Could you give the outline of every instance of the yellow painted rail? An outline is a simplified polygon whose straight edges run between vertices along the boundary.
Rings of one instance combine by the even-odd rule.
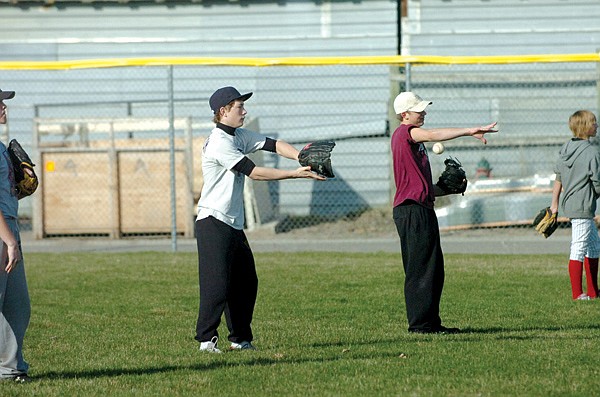
[[[0,61],[0,69],[9,70],[57,70],[124,67],[141,66],[145,67],[160,66],[176,66],[181,65],[192,66],[246,66],[255,67],[278,66],[314,66],[337,65],[403,65],[408,63],[415,64],[505,64],[584,62],[600,62],[600,53],[588,53],[586,54],[550,54],[528,55],[483,56],[360,56],[338,57],[300,57],[266,58],[205,57],[176,57],[87,59],[56,61]]]

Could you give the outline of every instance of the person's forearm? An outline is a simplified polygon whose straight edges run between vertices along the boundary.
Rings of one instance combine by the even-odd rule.
[[[557,213],[558,211],[559,204],[559,200],[562,189],[562,183],[559,181],[555,181],[554,183],[552,195],[552,200],[550,208],[553,213]]]
[[[476,128],[438,128],[434,129],[427,130],[431,133],[429,136],[429,141],[445,141],[453,139],[464,136],[470,136],[473,132],[477,130]]]
[[[284,170],[272,168],[262,167],[257,166],[253,170],[249,176],[252,180],[261,180],[265,181],[272,180],[280,180],[294,178],[296,171],[294,170]]]
[[[276,143],[276,153],[286,158],[294,160],[298,160],[298,157],[299,151],[294,147],[290,144],[284,141],[278,140]]]
[[[12,247],[16,246],[17,244],[16,238],[10,229],[3,215],[1,213],[0,215],[0,238],[7,246]]]
[[[0,260],[0,266],[3,266],[5,272],[10,273],[15,268],[21,256],[19,247],[15,237],[8,225],[3,215],[0,212],[0,239],[2,239],[0,251],[1,251]]]

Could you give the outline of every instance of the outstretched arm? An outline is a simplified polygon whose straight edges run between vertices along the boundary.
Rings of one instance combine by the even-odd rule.
[[[487,141],[484,136],[484,134],[498,132],[495,128],[497,123],[495,122],[486,126],[467,128],[441,128],[433,129],[413,128],[411,131],[412,138],[417,142],[435,142],[451,140],[463,136],[471,136],[481,141],[486,145]]]
[[[252,180],[261,180],[265,181],[272,180],[292,179],[303,178],[319,180],[325,180],[328,178],[321,176],[310,170],[310,167],[300,167],[294,170],[284,170],[273,168],[261,167],[255,166],[249,176]]]

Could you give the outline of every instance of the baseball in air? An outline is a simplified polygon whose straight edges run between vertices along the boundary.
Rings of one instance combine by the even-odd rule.
[[[443,144],[439,142],[438,142],[434,144],[432,149],[435,154],[441,154],[443,153],[445,149]]]

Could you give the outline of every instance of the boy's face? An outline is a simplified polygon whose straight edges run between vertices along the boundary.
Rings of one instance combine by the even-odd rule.
[[[426,111],[416,112],[412,111],[409,111],[402,113],[402,122],[403,124],[407,124],[416,125],[416,126],[420,127],[424,124],[424,120],[426,115]]]
[[[238,128],[242,126],[244,122],[247,112],[244,107],[244,102],[240,100],[236,100],[231,108],[228,110],[225,108],[221,108],[223,112],[220,122],[226,125],[234,128]]]
[[[1,99],[0,102],[0,124],[6,124],[7,120],[7,116],[6,109],[7,108],[5,104]]]

